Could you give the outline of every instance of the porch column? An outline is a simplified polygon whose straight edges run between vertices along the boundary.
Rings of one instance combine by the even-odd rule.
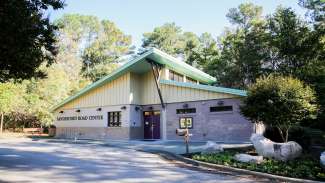
[[[162,140],[167,140],[167,114],[166,105],[163,109],[162,107],[161,113],[161,117],[162,131]]]

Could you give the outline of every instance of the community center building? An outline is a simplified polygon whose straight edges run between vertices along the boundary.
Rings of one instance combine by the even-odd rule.
[[[242,90],[211,86],[216,82],[215,78],[157,49],[152,48],[124,64],[114,72],[86,87],[74,95],[61,102],[52,109],[55,115],[56,136],[60,138],[109,139],[119,140],[142,139],[180,140],[184,138],[175,134],[176,129],[188,128],[192,135],[190,140],[201,141],[211,140],[222,142],[247,142],[256,128],[253,124],[240,115],[239,108],[241,98],[246,96],[246,92]]]

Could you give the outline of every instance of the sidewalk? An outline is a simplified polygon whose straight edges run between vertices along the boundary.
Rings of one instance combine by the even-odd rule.
[[[185,145],[183,141],[163,141],[159,140],[155,141],[135,140],[86,140],[82,139],[78,140],[70,139],[48,139],[49,142],[64,142],[68,143],[89,144],[94,144],[106,146],[111,147],[115,147],[131,149],[149,152],[162,152],[160,151],[168,152],[174,154],[186,154],[186,149]],[[189,149],[190,153],[200,152],[204,149],[206,142],[190,142]],[[252,143],[220,143],[224,149],[231,148],[239,148],[252,147]],[[37,141],[37,137],[35,140]]]
[[[186,150],[186,148],[184,142],[180,141],[149,141],[135,140],[131,140],[129,141],[106,141],[105,140],[104,145],[125,148],[130,148],[132,149],[144,151],[151,152],[163,151],[168,152],[175,154],[185,154]],[[191,153],[196,152],[201,152],[205,146],[206,142],[190,142],[189,149]],[[240,148],[253,146],[249,143],[242,143],[232,144],[224,143],[220,143],[223,147],[224,148]]]

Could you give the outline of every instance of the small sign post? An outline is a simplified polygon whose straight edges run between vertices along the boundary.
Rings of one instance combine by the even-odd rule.
[[[184,136],[184,141],[186,149],[186,156],[189,156],[189,139],[192,134],[189,133],[189,129],[187,128],[185,129],[176,129],[176,134],[179,136]]]

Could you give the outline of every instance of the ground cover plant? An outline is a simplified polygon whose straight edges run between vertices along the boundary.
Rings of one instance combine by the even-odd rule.
[[[205,162],[232,167],[244,169],[272,174],[277,175],[289,177],[308,179],[319,180],[325,181],[325,171],[321,168],[319,160],[316,159],[307,154],[302,155],[301,157],[290,161],[284,162],[271,159],[265,159],[263,163],[259,164],[249,163],[245,163],[237,161],[233,158],[236,153],[243,153],[243,151],[233,150],[227,150],[221,153],[205,154],[193,154],[192,159]]]

